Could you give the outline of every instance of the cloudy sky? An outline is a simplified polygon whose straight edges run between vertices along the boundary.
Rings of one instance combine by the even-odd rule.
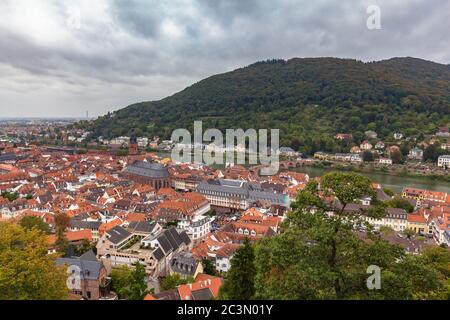
[[[176,92],[197,81],[214,74],[229,71],[256,61],[274,58],[329,56],[356,58],[366,61],[383,59],[398,56],[412,56],[450,64],[450,0],[313,0],[64,0],[0,0],[0,117],[35,116],[84,116],[87,110],[94,117],[139,101],[156,100]],[[368,5],[378,5],[381,11],[381,30],[367,29]]]

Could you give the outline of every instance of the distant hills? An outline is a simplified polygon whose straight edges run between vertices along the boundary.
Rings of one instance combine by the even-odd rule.
[[[129,134],[133,128],[138,135],[170,137],[172,130],[178,128],[192,128],[194,120],[203,120],[204,126],[222,129],[231,128],[277,128],[281,130],[281,143],[306,152],[340,149],[332,137],[337,133],[352,133],[356,142],[361,141],[366,130],[375,130],[381,139],[388,139],[396,131],[408,135],[432,134],[440,127],[450,124],[450,66],[414,58],[397,58],[376,62],[364,63],[358,60],[330,58],[296,58],[288,60],[272,60],[261,62],[230,72],[209,77],[171,96],[161,100],[134,104],[118,111],[99,118],[95,122],[79,124],[95,132],[94,136],[112,137]]]

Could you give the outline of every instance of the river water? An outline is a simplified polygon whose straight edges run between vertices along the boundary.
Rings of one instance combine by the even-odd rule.
[[[402,189],[405,187],[412,187],[422,189],[429,189],[427,190],[446,192],[450,193],[450,183],[442,181],[435,181],[430,179],[414,177],[408,177],[396,176],[387,174],[375,173],[361,173],[368,177],[373,181],[378,183],[382,185],[382,187],[386,187],[392,190],[397,193],[401,193]],[[306,173],[312,178],[320,176],[332,171],[337,171],[336,169],[326,168],[319,168],[306,166],[297,169],[293,169],[293,171],[301,172]]]

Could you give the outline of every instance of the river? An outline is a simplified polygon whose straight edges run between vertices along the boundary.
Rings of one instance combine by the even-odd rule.
[[[425,189],[450,193],[450,184],[446,182],[442,181],[435,181],[430,179],[417,177],[405,177],[379,173],[361,173],[368,177],[373,181],[379,183],[384,187],[386,187],[392,190],[397,193],[401,193],[402,189],[407,186],[421,189]],[[324,175],[328,172],[335,171],[339,171],[331,168],[319,168],[306,166],[297,169],[293,169],[293,171],[301,172],[306,173],[312,178]]]

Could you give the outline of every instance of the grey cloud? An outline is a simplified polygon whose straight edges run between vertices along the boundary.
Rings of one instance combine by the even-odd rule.
[[[48,101],[51,105],[52,86],[59,87],[54,83],[61,83],[68,98],[83,101],[83,108],[91,106],[98,115],[135,99],[150,100],[171,94],[189,84],[212,74],[228,71],[263,59],[311,56],[332,56],[374,60],[398,56],[414,56],[444,63],[450,63],[450,2],[443,0],[430,1],[424,0],[333,1],[329,0],[306,1],[296,0],[210,0],[178,0],[168,1],[146,0],[98,0],[107,9],[91,13],[86,7],[81,7],[82,23],[80,30],[67,30],[65,23],[68,6],[78,3],[70,0],[54,1],[54,13],[66,35],[61,43],[38,41],[27,34],[29,26],[18,31],[0,23],[0,65],[10,66],[19,76],[0,82],[0,116],[7,113],[1,98],[6,97],[11,101],[15,95],[23,113],[27,113],[26,100],[33,101],[33,92],[19,98],[17,92],[27,92],[27,88],[47,86]],[[380,5],[382,12],[382,30],[370,31],[366,28],[366,7],[373,3]],[[61,98],[58,94],[58,104],[53,108],[73,114],[74,102],[61,107]],[[108,95],[110,86],[121,92]],[[73,96],[74,92],[84,92],[84,98]],[[0,20],[8,20],[0,10]],[[22,85],[16,79],[26,78]],[[103,108],[99,104],[108,102]],[[15,6],[14,0],[8,6]]]

